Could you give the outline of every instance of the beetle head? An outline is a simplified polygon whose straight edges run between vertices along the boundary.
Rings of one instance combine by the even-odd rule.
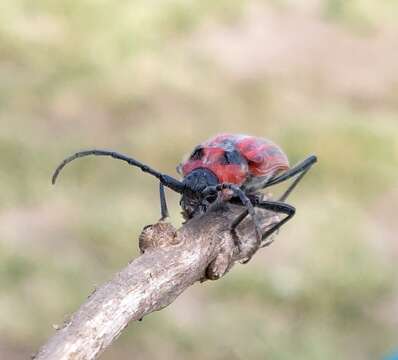
[[[183,210],[184,217],[188,219],[193,217],[195,214],[204,212],[208,204],[215,200],[214,196],[205,199],[203,195],[203,190],[209,186],[213,186],[219,183],[217,176],[213,172],[208,169],[204,168],[196,168],[184,177],[183,181],[184,187],[184,191],[181,198],[180,204]]]

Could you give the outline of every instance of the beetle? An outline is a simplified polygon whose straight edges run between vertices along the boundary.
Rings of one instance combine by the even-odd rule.
[[[201,143],[178,165],[177,170],[182,177],[181,181],[171,176],[162,173],[142,163],[131,157],[113,151],[93,149],[78,152],[64,159],[57,167],[52,177],[52,181],[54,185],[61,170],[69,163],[75,159],[91,155],[102,156],[108,156],[128,163],[155,177],[159,180],[159,184],[161,211],[161,221],[168,217],[168,212],[164,189],[166,187],[181,194],[180,204],[184,218],[188,220],[206,212],[211,204],[215,203],[217,199],[224,199],[241,204],[247,209],[232,222],[231,230],[235,229],[249,214],[253,220],[256,237],[256,243],[251,255],[255,253],[259,248],[270,244],[267,238],[293,217],[296,209],[284,201],[311,167],[317,160],[316,155],[311,155],[293,167],[289,166],[288,158],[280,147],[268,139],[247,135],[226,133],[217,135]],[[260,228],[255,212],[255,207],[287,215],[263,233]],[[291,178],[295,178],[286,191],[276,200],[264,200],[260,190],[285,181]]]

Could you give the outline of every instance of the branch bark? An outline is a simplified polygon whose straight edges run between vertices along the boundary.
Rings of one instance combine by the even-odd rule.
[[[234,235],[230,230],[231,221],[242,212],[242,207],[226,203],[214,207],[203,216],[192,219],[178,230],[174,229],[171,224],[161,222],[144,228],[139,240],[142,255],[131,262],[108,282],[94,291],[80,308],[43,346],[34,358],[38,360],[61,359],[77,359],[81,360],[96,359],[120,334],[130,321],[139,320],[149,313],[159,310],[170,304],[187,288],[198,281],[221,278],[236,262],[245,261],[255,242],[253,224],[249,216],[239,227]],[[262,211],[257,214],[263,219],[264,230],[279,219],[274,213]]]

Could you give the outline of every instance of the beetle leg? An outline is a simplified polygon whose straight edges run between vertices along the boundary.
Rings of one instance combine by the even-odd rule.
[[[282,202],[284,202],[286,199],[294,189],[304,176],[309,170],[312,164],[307,167],[303,169],[303,170],[297,178],[291,183],[286,191],[282,194],[278,200]]]
[[[280,183],[289,179],[299,174],[299,175],[282,195],[278,200],[282,202],[286,200],[286,199],[293,190],[308,171],[317,160],[316,156],[312,155],[307,158],[292,168],[288,170],[282,174],[272,179],[265,184],[263,188],[271,186]]]
[[[273,239],[267,241],[267,238],[277,231],[278,229],[293,217],[296,211],[294,207],[288,204],[278,201],[270,201],[266,200],[264,201],[258,201],[254,203],[254,207],[257,207],[266,210],[287,215],[285,218],[278,222],[269,229],[263,234],[261,236],[261,240],[259,245],[254,247],[248,259],[243,262],[247,263],[258,249],[258,248],[263,247],[270,245],[273,241]],[[241,222],[245,219],[248,214],[248,210],[245,210],[232,222],[231,227],[231,231],[234,232]]]
[[[277,223],[271,228],[265,232],[262,236],[261,242],[259,247],[264,247],[269,245],[274,241],[272,240],[267,241],[265,240],[295,215],[295,208],[292,206],[285,203],[284,202],[311,167],[317,160],[316,156],[312,155],[307,158],[281,175],[270,180],[264,184],[263,188],[277,184],[295,176],[299,175],[277,201],[262,200],[254,199],[254,206],[267,210],[273,211],[278,213],[282,213],[287,215],[286,217]],[[248,214],[247,209],[234,220],[231,226],[231,230],[235,231],[237,226],[243,221]],[[246,262],[250,260],[249,258]]]
[[[205,197],[215,192],[219,192],[225,189],[232,190],[234,196],[238,196],[243,206],[245,206],[247,210],[247,214],[245,216],[248,214],[252,217],[255,229],[257,244],[258,248],[261,244],[262,238],[262,234],[261,229],[257,220],[256,214],[252,203],[245,193],[237,186],[233,184],[227,183],[223,183],[213,186],[209,186],[203,190],[202,195]]]
[[[161,216],[160,221],[163,221],[169,217],[169,215],[165,193],[164,185],[160,182],[159,185],[160,203],[161,212]]]
[[[249,194],[253,194],[257,191],[266,187],[268,182],[272,179],[272,175],[266,175],[265,177],[261,177],[257,180],[256,176],[251,179],[250,180],[248,184],[244,185],[243,186],[242,188],[245,192]]]
[[[262,239],[260,247],[264,247],[270,245],[274,240],[267,241],[267,238],[277,231],[277,230],[294,216],[296,211],[295,207],[291,205],[278,201],[272,201],[266,200],[256,203],[254,206],[262,209],[284,214],[288,215],[274,225],[263,234],[262,235]]]

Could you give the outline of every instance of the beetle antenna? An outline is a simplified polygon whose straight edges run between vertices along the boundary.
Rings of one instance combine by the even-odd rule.
[[[132,158],[122,154],[112,151],[93,149],[78,152],[64,159],[58,166],[55,170],[52,177],[52,184],[55,184],[59,174],[64,167],[69,163],[76,159],[87,156],[91,155],[100,156],[109,156],[113,158],[127,162],[130,165],[140,168],[144,172],[148,173],[153,176],[159,179],[162,184],[179,193],[183,193],[185,188],[184,184],[180,181],[168,175],[163,174],[140,162]]]

